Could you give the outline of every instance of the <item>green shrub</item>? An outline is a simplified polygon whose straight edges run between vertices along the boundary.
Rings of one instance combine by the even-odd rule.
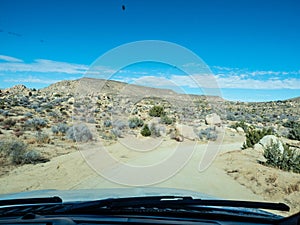
[[[172,118],[171,118],[166,115],[162,115],[164,116],[161,116],[160,122],[164,124],[170,125],[174,123],[172,122],[174,122]]]
[[[246,140],[242,147],[242,149],[251,148],[249,147],[253,148],[255,144],[257,144],[263,137],[267,135],[271,135],[273,134],[273,130],[271,128],[265,129],[267,128],[263,128],[262,130],[255,129],[253,128],[249,128],[246,133]]]
[[[141,135],[144,136],[151,136],[151,132],[147,124],[145,124],[142,129],[141,131]]]
[[[271,144],[267,146],[264,150],[264,156],[267,160],[265,164],[272,167],[278,168],[282,170],[296,172],[296,173],[300,173],[300,155],[297,151],[292,149],[288,146],[284,144],[284,150],[282,154],[279,148],[279,142],[275,143],[271,142]]]
[[[150,116],[155,117],[160,117],[164,115],[165,115],[164,108],[161,106],[154,106],[150,109],[149,114]]]
[[[249,127],[245,122],[243,119],[242,121],[238,122],[237,122],[234,124],[230,125],[230,128],[237,129],[239,127],[240,127],[245,131],[243,132],[247,132]]]
[[[134,118],[130,118],[128,122],[128,124],[129,128],[133,129],[138,127],[142,127],[144,125],[144,121],[141,119],[137,117],[132,117]]]
[[[296,140],[300,141],[300,124],[298,123],[297,123],[289,130],[288,137],[289,139]]]

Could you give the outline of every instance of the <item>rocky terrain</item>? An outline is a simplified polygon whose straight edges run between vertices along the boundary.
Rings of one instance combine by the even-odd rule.
[[[299,113],[300,103],[300,98],[281,101],[249,103],[227,101],[219,97],[178,94],[173,91],[132,85],[115,81],[98,80],[85,78],[73,81],[63,81],[39,90],[27,88],[23,85],[18,85],[11,88],[0,90],[0,178],[3,182],[22,175],[22,171],[30,171],[37,165],[49,165],[49,168],[55,166],[50,162],[55,162],[69,155],[73,157],[77,151],[79,143],[100,142],[107,146],[113,146],[120,142],[134,139],[155,141],[162,140],[168,143],[197,143],[203,146],[209,142],[223,141],[224,146],[236,143],[238,147],[223,149],[217,158],[216,165],[229,178],[245,187],[257,196],[262,196],[264,200],[282,201],[292,206],[294,212],[300,209],[298,205],[300,198],[300,164],[299,155],[300,117]],[[35,188],[34,184],[30,186],[22,185],[13,191],[22,191]],[[274,155],[282,161],[280,165],[273,162]],[[123,153],[117,156],[121,159],[131,158]],[[9,189],[0,189],[1,193],[9,192]],[[46,187],[40,184],[37,189]]]

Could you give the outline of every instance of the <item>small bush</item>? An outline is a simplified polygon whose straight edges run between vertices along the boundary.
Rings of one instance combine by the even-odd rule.
[[[112,126],[112,122],[109,120],[105,120],[103,123],[104,127],[108,127]]]
[[[160,117],[164,115],[165,115],[164,108],[161,106],[154,106],[150,109],[149,114],[150,116],[155,117]]]
[[[156,137],[160,137],[162,133],[165,133],[165,127],[163,126],[161,126],[155,123],[152,123],[150,127],[150,129],[151,135]]]
[[[142,127],[144,125],[144,121],[141,119],[137,117],[132,117],[134,118],[130,118],[128,122],[128,124],[129,128],[133,129],[138,127]]]
[[[151,136],[151,132],[147,124],[145,124],[142,129],[141,131],[141,135],[147,137],[147,136]]]
[[[267,128],[263,128],[262,130],[255,129],[253,128],[249,128],[246,133],[246,140],[242,147],[242,149],[251,148],[249,147],[253,148],[255,144],[257,144],[263,137],[267,135],[271,135],[273,134],[273,130],[271,128],[265,129]]]
[[[44,127],[47,126],[47,121],[41,118],[32,118],[34,119],[30,119],[25,122],[25,126],[34,128],[35,130],[39,130]]]
[[[198,136],[201,140],[205,139],[210,141],[214,141],[218,139],[217,138],[218,136],[215,128],[210,127],[205,129],[200,130]]]
[[[279,147],[279,142],[275,143],[271,142],[271,144],[267,146],[264,150],[264,156],[267,160],[265,164],[272,167],[278,168],[282,170],[296,172],[296,173],[300,173],[300,155],[297,151],[292,149],[288,146],[284,144],[284,150],[282,154]]]
[[[127,127],[127,123],[121,120],[117,120],[113,122],[113,127],[117,129],[122,130],[126,128]]]
[[[291,129],[289,130],[288,137],[289,139],[296,140],[300,141],[300,125],[299,123],[295,123]]]
[[[123,134],[122,130],[115,128],[114,127],[111,131],[111,132],[115,137],[122,138],[123,136]]]
[[[4,158],[9,159],[11,163],[16,164],[22,164],[35,163],[48,161],[44,158],[38,153],[33,150],[27,150],[27,146],[24,142],[17,140],[6,140],[4,141],[0,141],[0,153]]]
[[[239,121],[241,122],[236,122],[236,123],[231,125],[230,128],[237,129],[239,127],[240,127],[245,131],[243,132],[247,132],[249,127],[245,122],[246,121]]]
[[[34,164],[43,162],[47,162],[48,160],[43,157],[42,157],[40,153],[34,150],[30,150],[26,152],[23,155],[23,163],[26,164]]]
[[[75,141],[80,142],[86,142],[92,140],[93,137],[92,134],[89,129],[85,124],[76,124],[69,128],[67,132],[66,133],[66,137],[71,140],[75,142]]]
[[[69,128],[67,124],[63,123],[58,123],[60,124],[51,127],[52,132],[57,135],[65,135]]]
[[[50,139],[49,135],[43,132],[39,131],[37,133],[36,131],[35,138],[37,143],[40,144],[46,144],[50,143]]]
[[[174,123],[172,122],[174,122],[172,118],[168,117],[167,115],[163,115],[162,117],[161,115],[160,122],[163,124],[165,124],[170,125]]]
[[[16,123],[16,121],[10,118],[8,119],[7,119],[3,121],[3,125],[11,127],[15,125]]]

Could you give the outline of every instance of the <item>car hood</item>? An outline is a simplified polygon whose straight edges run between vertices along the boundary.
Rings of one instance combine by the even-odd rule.
[[[112,198],[140,197],[147,196],[189,196],[194,198],[207,199],[218,199],[218,198],[202,193],[186,190],[170,188],[163,188],[144,187],[140,188],[120,188],[98,189],[91,189],[69,190],[56,190],[54,189],[40,190],[24,192],[5,194],[0,195],[0,200],[16,199],[29,198],[38,198],[58,196],[62,199],[64,203],[71,202],[91,201]],[[230,209],[231,211],[251,213],[259,214],[265,216],[279,216],[277,215],[263,210],[257,209],[243,208],[221,207],[211,207],[216,208]]]
[[[164,195],[173,196],[190,196],[194,198],[211,199],[215,199],[214,197],[201,193],[185,190],[169,188],[156,188],[145,187],[141,188],[120,188],[98,189],[91,189],[69,190],[58,190],[54,189],[40,190],[24,192],[5,194],[0,195],[0,200],[12,199],[29,198],[38,198],[47,197],[58,196],[65,202],[84,201],[88,201],[104,199],[111,198],[139,197],[146,196],[166,196]]]

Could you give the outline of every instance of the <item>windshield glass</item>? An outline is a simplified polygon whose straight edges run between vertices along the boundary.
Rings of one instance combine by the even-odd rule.
[[[299,114],[300,98],[299,60],[300,56],[300,24],[299,3],[293,0],[281,1],[190,0],[162,1],[115,0],[107,1],[35,1],[1,0],[0,8],[0,194],[7,194],[41,190],[80,190],[81,199],[102,198],[122,195],[122,191],[113,192],[114,188],[122,188],[130,195],[141,196],[149,194],[163,195],[179,193],[205,198],[278,202],[286,203],[292,209],[284,216],[300,211],[300,118]],[[43,192],[34,192],[23,196],[34,197]],[[92,192],[101,188],[103,192]]]

